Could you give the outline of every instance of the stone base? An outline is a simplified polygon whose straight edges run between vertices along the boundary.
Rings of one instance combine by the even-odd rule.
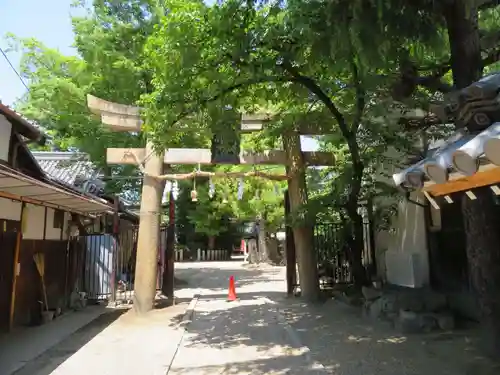
[[[439,329],[444,330],[452,330],[455,326],[455,321],[454,317],[448,310],[446,296],[440,294],[429,290],[410,291],[406,290],[393,291],[369,290],[371,288],[367,288],[362,290],[365,297],[364,308],[364,315],[372,319],[379,319],[392,321],[396,329],[404,333],[424,333]]]

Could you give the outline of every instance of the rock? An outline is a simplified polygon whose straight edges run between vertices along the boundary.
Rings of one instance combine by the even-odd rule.
[[[398,307],[403,310],[411,311],[416,312],[424,312],[424,299],[412,292],[407,293],[401,293],[398,297]]]
[[[438,328],[438,324],[436,319],[435,318],[432,314],[427,314],[423,313],[425,314],[419,314],[420,322],[421,327],[422,331],[427,333],[432,331]]]
[[[362,289],[362,293],[364,298],[369,301],[374,300],[381,297],[382,295],[382,291],[376,289],[363,286]]]
[[[400,310],[399,316],[395,323],[396,328],[402,333],[422,333],[423,329],[421,322],[421,317],[416,312],[404,310]]]
[[[452,314],[446,313],[442,313],[444,314],[439,314],[437,317],[437,323],[440,329],[447,331],[451,330],[455,328],[455,322],[454,317]]]
[[[367,309],[366,307],[367,314],[370,318],[374,319],[378,319],[383,317],[385,312],[384,309],[385,305],[384,304],[384,299],[380,298],[373,301],[367,301]]]
[[[447,308],[447,299],[445,295],[443,294],[438,293],[434,292],[429,292],[424,295],[424,305],[425,311],[432,312],[436,312],[441,311]]]

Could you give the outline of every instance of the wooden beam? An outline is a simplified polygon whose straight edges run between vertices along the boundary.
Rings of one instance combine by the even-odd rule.
[[[252,132],[259,131],[263,129],[264,123],[268,122],[272,119],[272,115],[268,114],[242,114],[241,119],[241,132]]]
[[[212,155],[210,149],[190,149],[173,148],[165,150],[164,163],[176,165],[182,164],[191,165],[212,165]],[[259,153],[242,152],[240,155],[240,165],[286,165],[287,163],[285,151],[276,150]],[[135,148],[131,149],[121,148],[108,148],[106,160],[108,164],[121,164],[136,165],[136,159],[143,161],[146,155],[143,148]],[[326,152],[303,152],[304,158],[307,165],[312,166],[329,166],[334,165],[335,159],[333,154]],[[132,152],[135,156],[131,155]]]
[[[93,113],[101,115],[103,113],[107,113],[111,114],[127,116],[132,117],[136,117],[140,116],[140,108],[136,106],[126,105],[107,101],[96,97],[92,95],[87,95],[87,104],[89,108]]]
[[[25,216],[26,210],[26,203],[22,202],[20,218],[18,231],[16,237],[16,241],[14,253],[13,266],[13,276],[11,286],[11,296],[9,310],[9,330],[13,330],[12,329],[14,325],[15,312],[16,292],[19,267],[20,250],[23,236],[23,232],[26,220]]]
[[[455,192],[466,191],[472,190],[472,189],[485,186],[494,185],[500,183],[500,167],[496,167],[475,174],[471,176],[464,177],[459,179],[453,180],[443,184],[428,185],[423,189],[434,196],[442,196],[451,194]]]
[[[103,112],[101,115],[101,122],[109,128],[110,130],[118,132],[137,132],[141,131],[142,124],[142,120],[137,116],[133,116],[119,115],[107,112]]]

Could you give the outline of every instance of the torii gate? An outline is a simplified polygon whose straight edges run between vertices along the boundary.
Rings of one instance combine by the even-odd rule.
[[[161,179],[180,179],[175,176],[162,175],[164,165],[196,165],[235,164],[227,162],[215,160],[210,149],[170,148],[161,153],[154,152],[152,141],[148,140],[145,148],[107,148],[106,159],[108,164],[139,165],[144,162],[143,172],[144,176],[141,200],[140,217],[134,291],[134,310],[138,313],[145,313],[153,308],[157,269],[157,251],[159,243],[159,234],[162,188]],[[316,166],[328,166],[334,163],[333,154],[325,152],[302,152],[300,146],[300,134],[319,134],[308,129],[301,131],[294,131],[284,136],[284,150],[274,150],[259,154],[240,151],[239,164],[248,165],[286,165],[287,176],[270,176],[263,173],[253,172],[245,174],[278,179],[288,179],[291,212],[305,203],[305,177],[298,175],[305,165]],[[88,106],[92,112],[101,116],[101,122],[115,132],[140,132],[142,125],[139,107],[112,103],[88,94],[87,98]],[[241,133],[261,130],[264,122],[270,120],[269,116],[242,115]],[[173,253],[166,256],[168,279],[173,279]],[[211,174],[201,172],[184,176],[188,178]],[[173,282],[168,291],[167,296],[173,298]],[[311,244],[297,242],[296,248],[306,247]],[[294,237],[300,241],[300,227]]]

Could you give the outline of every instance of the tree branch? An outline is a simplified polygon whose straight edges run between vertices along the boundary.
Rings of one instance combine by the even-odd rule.
[[[262,83],[283,82],[296,82],[297,80],[293,77],[259,77],[234,84],[225,88],[218,93],[209,97],[203,98],[193,106],[180,112],[176,119],[170,125],[174,125],[188,116],[197,110],[201,107],[205,106],[210,103],[216,101],[233,92],[241,88],[242,88]]]
[[[500,47],[490,51],[484,59],[482,60],[483,64],[483,68],[489,65],[491,65],[499,61],[500,61]]]
[[[292,65],[289,61],[285,60],[281,63],[281,67],[286,71],[294,78],[294,82],[298,83],[302,85],[306,88],[312,93],[316,95],[319,100],[323,103],[332,114],[336,120],[342,133],[347,137],[350,132],[344,117],[342,113],[338,109],[333,102],[329,97],[318,85],[314,80],[309,77],[303,75],[299,72],[297,68]]]
[[[435,91],[443,93],[448,93],[452,91],[453,91],[453,86],[446,83],[442,81],[440,76],[438,75],[433,75],[435,76],[430,76],[418,77],[417,80],[417,85],[424,87],[432,91]]]
[[[350,37],[349,38],[350,60],[349,62],[351,66],[352,78],[353,84],[355,88],[356,96],[356,110],[353,121],[351,129],[352,133],[356,134],[361,122],[366,102],[366,93],[363,87],[360,77],[358,67],[355,60],[355,56],[352,45]]]
[[[487,10],[496,7],[496,6],[500,5],[500,2],[497,0],[476,0],[475,2],[475,6],[480,10]]]
[[[447,62],[439,63],[432,66],[422,67],[417,67],[416,70],[420,72],[425,71],[433,71],[432,74],[425,76],[419,76],[417,83],[418,85],[426,88],[444,93],[452,91],[453,87],[441,81],[441,78],[451,70],[451,62],[449,59]],[[496,30],[494,31],[482,33],[480,41],[482,52],[487,54],[482,61],[484,67],[488,66],[500,61],[500,46],[498,46],[500,42],[500,30]],[[493,1],[481,1],[485,4],[479,5],[489,8],[499,5],[499,0],[495,0]]]

